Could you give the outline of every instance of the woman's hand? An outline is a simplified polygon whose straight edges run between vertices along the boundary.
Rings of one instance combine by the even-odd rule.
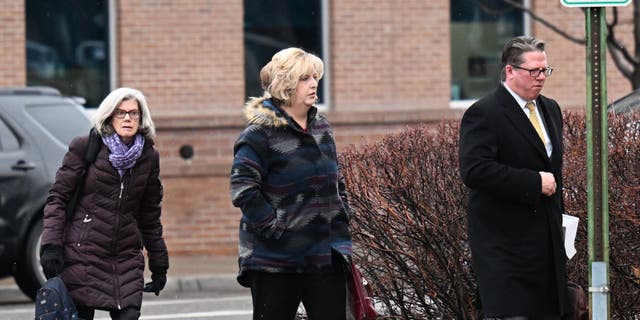
[[[156,296],[159,296],[160,291],[165,287],[167,281],[166,274],[167,273],[153,273],[151,276],[152,282],[150,282],[146,283],[143,289],[144,292],[154,292]]]
[[[49,279],[56,276],[62,272],[64,266],[64,262],[63,251],[62,247],[55,245],[45,245],[42,249],[40,261],[46,278]]]

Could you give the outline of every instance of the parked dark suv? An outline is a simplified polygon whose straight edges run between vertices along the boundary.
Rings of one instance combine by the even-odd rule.
[[[62,96],[56,89],[44,87],[23,87],[21,88],[0,88],[0,277],[13,276],[18,286],[25,294],[33,299],[44,278],[39,260],[40,237],[42,229],[43,209],[57,170],[72,138],[89,133],[90,123],[84,108],[71,98]]]

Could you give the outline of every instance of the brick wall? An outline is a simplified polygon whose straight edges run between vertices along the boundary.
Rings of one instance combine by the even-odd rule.
[[[179,1],[161,0],[133,0],[129,1],[118,1],[118,32],[119,82],[121,86],[132,86],[143,91],[148,97],[154,113],[167,115],[178,114],[209,114],[224,111],[231,107],[237,108],[244,101],[243,14],[242,2],[235,0],[183,0]]]
[[[237,250],[237,230],[239,213],[231,207],[228,188],[228,177],[233,143],[242,125],[241,110],[244,101],[243,10],[241,1],[225,0],[218,1],[196,0],[169,1],[165,0],[118,1],[118,25],[119,85],[136,87],[146,94],[156,123],[158,135],[157,146],[161,154],[161,171],[165,194],[163,213],[166,240],[171,254],[235,254]],[[178,150],[184,144],[193,145],[195,157],[188,163],[179,158]]]
[[[228,185],[233,143],[245,124],[241,111],[244,101],[242,45],[242,6],[227,6],[225,20],[215,27],[208,22],[217,9],[203,10],[211,3],[202,1],[188,1],[178,6],[162,1],[135,1],[119,7],[120,67],[120,83],[141,89],[148,96],[158,131],[158,148],[161,153],[162,178],[165,188],[165,197],[163,218],[168,246],[173,254],[235,254],[237,249],[237,230],[240,213],[230,202]],[[376,140],[385,135],[422,121],[433,121],[456,114],[449,111],[427,112],[422,108],[441,108],[448,103],[448,95],[434,95],[432,89],[448,92],[448,42],[412,40],[435,32],[424,15],[432,15],[446,6],[423,5],[423,1],[413,1],[404,6],[389,2],[389,9],[372,0],[367,8],[376,12],[364,15],[358,23],[348,17],[353,14],[361,14],[362,5],[356,1],[335,3],[332,12],[341,14],[332,33],[335,37],[334,62],[335,100],[329,117],[334,124],[339,149]],[[183,144],[193,145],[195,157],[188,163],[179,158],[178,151]],[[378,26],[385,30],[369,30],[370,25],[387,14],[388,9],[396,10],[398,16]],[[192,39],[206,34],[209,40],[194,47]],[[388,114],[389,105],[396,109],[420,109],[409,112]],[[182,25],[174,19],[182,15],[187,20],[201,22]],[[421,14],[410,20],[400,18],[418,10]],[[444,49],[440,52],[429,49],[433,43]],[[340,48],[346,44],[352,44],[356,38],[361,40],[355,46]],[[368,37],[375,37],[379,43],[368,44]],[[340,5],[351,2],[350,6],[340,10]],[[206,90],[200,86],[201,82],[208,83]],[[339,19],[347,29],[341,31]],[[166,41],[179,36],[178,42]],[[214,45],[210,44],[210,38],[217,39]],[[223,75],[223,83],[216,75]],[[379,59],[380,53],[388,59]],[[358,45],[368,45],[365,50]]]
[[[166,191],[165,202],[163,210],[163,223],[165,227],[166,242],[172,254],[235,255],[237,251],[238,228],[240,213],[232,207],[229,198],[228,176],[195,176],[188,179],[177,177],[162,177],[163,185]]]
[[[407,1],[346,0],[331,2],[331,42],[334,108],[341,111],[350,110],[382,110],[386,111],[402,109],[442,108],[448,105],[450,77],[449,63],[450,59],[449,24],[449,1],[431,1],[413,0]]]
[[[243,11],[241,0],[130,0],[118,1],[117,18],[118,85],[138,88],[147,95],[158,132],[157,147],[161,155],[161,175],[165,190],[163,218],[167,243],[172,254],[235,255],[237,250],[237,230],[240,212],[230,204],[228,185],[233,143],[244,126],[242,111],[244,100]],[[463,111],[449,108],[450,78],[449,0],[426,1],[422,0],[395,1],[391,0],[331,0],[330,15],[331,88],[332,102],[328,117],[333,125],[339,150],[376,141],[385,135],[421,123],[435,123],[443,119],[458,119]],[[558,69],[547,83],[543,93],[557,99],[563,107],[580,109],[585,107],[585,47],[566,40],[538,22],[532,22],[533,35],[546,40],[549,63]],[[23,85],[25,81],[24,38],[24,1],[0,0],[0,85]],[[562,7],[559,1],[532,1],[536,13],[578,38],[584,38],[584,17],[580,9]],[[628,82],[623,78],[608,57],[609,101],[631,90]],[[630,42],[632,9],[620,9],[620,18],[625,28],[617,34]],[[189,163],[181,159],[177,151],[183,144],[193,145],[196,154]]]
[[[26,71],[25,34],[25,20],[24,2],[12,0],[0,0],[0,86],[21,86],[25,84],[26,80]]]
[[[162,44],[168,32],[202,34],[202,30],[178,26],[180,31],[144,31],[147,37],[155,34],[144,47],[154,45],[153,55],[121,48],[122,61],[158,60],[163,76],[140,77],[151,67],[132,63],[122,63],[122,83],[136,84],[149,95],[158,128],[158,147],[162,156],[162,171],[165,190],[164,218],[168,246],[173,254],[235,254],[237,247],[237,229],[240,212],[230,204],[228,178],[232,157],[232,143],[245,125],[240,109],[245,99],[242,87],[243,61],[238,52],[242,52],[242,7],[236,6],[224,29],[209,29],[215,39],[227,39],[225,44],[218,42],[213,46],[235,48],[228,51],[230,55],[236,54],[235,60],[216,50],[193,48],[168,42]],[[419,123],[434,122],[447,118],[458,118],[463,111],[449,109],[450,58],[448,17],[449,1],[386,1],[347,0],[331,2],[331,47],[332,103],[328,116],[333,124],[339,149],[376,141],[385,135]],[[559,100],[562,104],[577,107],[584,106],[584,48],[556,35],[538,23],[533,23],[534,34],[548,41],[549,62],[559,70],[549,81],[544,93]],[[535,9],[579,36],[585,32],[580,10],[571,10],[547,3]],[[227,74],[238,77],[236,81],[211,81],[209,90],[199,88],[200,81],[210,81],[189,76],[190,64],[184,61],[200,61],[198,68],[208,69],[203,74],[218,75],[221,67],[215,59],[225,59],[224,68],[234,68]],[[135,2],[137,14],[147,10],[149,15],[162,16],[181,8],[156,9],[154,3]],[[189,164],[178,157],[178,148],[184,143],[195,147],[195,157]],[[121,14],[121,33],[143,27],[130,25],[137,19]],[[186,88],[190,93],[187,99],[177,99],[175,93]],[[184,75],[168,82],[160,79],[177,72]],[[122,43],[140,40],[122,35]],[[189,1],[191,5],[208,6],[205,2]],[[191,8],[199,14],[210,11]],[[232,32],[234,36],[226,37],[225,32]],[[210,57],[213,51],[221,56]],[[134,4],[123,2],[122,7]],[[150,29],[160,28],[151,24]]]

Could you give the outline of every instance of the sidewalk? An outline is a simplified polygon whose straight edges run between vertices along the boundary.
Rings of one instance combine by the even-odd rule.
[[[184,292],[213,291],[223,293],[249,293],[248,289],[239,285],[236,280],[236,276],[238,271],[237,260],[237,256],[199,256],[169,255],[170,265],[167,276],[167,283],[163,291],[170,292]],[[12,288],[17,290],[17,286],[12,277],[7,277],[0,280],[0,288]],[[150,281],[150,272],[147,267],[144,274],[146,282]]]
[[[166,291],[182,292],[205,291],[216,291],[227,292],[232,291],[247,292],[247,288],[243,288],[236,282],[236,276],[238,271],[237,260],[237,256],[175,256],[169,255],[170,265],[167,276],[167,284],[165,288]],[[144,274],[147,282],[150,278],[150,273],[147,269]]]

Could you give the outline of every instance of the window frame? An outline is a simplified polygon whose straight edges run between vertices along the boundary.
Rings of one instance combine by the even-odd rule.
[[[72,4],[66,7],[56,7],[61,16],[60,23],[65,26],[67,31],[76,29],[85,30],[68,36],[70,40],[58,34],[46,36],[45,30],[52,28],[46,25],[47,18],[43,18],[40,3],[36,0],[32,0],[35,5],[29,10],[29,1],[25,1],[25,54],[27,75],[24,83],[29,86],[50,86],[56,88],[65,95],[78,97],[85,108],[97,108],[103,97],[117,86],[117,0],[104,0],[100,2],[100,10],[91,18],[102,17],[99,23],[87,18],[86,24],[74,17],[73,12],[81,11],[86,8],[80,5]],[[64,74],[39,76],[38,71],[44,69],[39,66],[29,67],[30,61],[35,64],[39,61],[35,57],[30,57],[29,49],[34,48],[31,53],[44,50],[48,47],[56,49],[53,53],[64,52],[66,63],[60,67]],[[83,55],[83,51],[101,47],[106,45],[97,53],[90,55]],[[64,43],[63,39],[72,44],[62,49],[54,43]],[[101,57],[98,63],[92,62],[95,57]],[[33,27],[33,34],[28,31],[29,27]],[[81,85],[79,84],[91,83],[91,85]],[[86,32],[83,37],[81,32]]]
[[[330,52],[330,41],[331,37],[330,32],[330,0],[319,0],[320,10],[321,15],[320,20],[321,25],[319,29],[321,36],[318,40],[321,47],[320,56],[324,64],[324,73],[319,85],[322,89],[322,95],[319,100],[323,102],[315,104],[319,111],[324,112],[328,111],[332,103],[332,78]],[[246,61],[243,70],[245,76],[247,72],[247,69]],[[246,46],[244,50],[245,60],[247,56],[247,48]],[[246,41],[244,27],[243,29],[243,41]],[[251,96],[252,94],[245,90],[245,95]],[[245,77],[245,88],[248,80]],[[255,66],[259,69],[263,66]]]
[[[465,110],[478,100],[480,98],[469,99],[465,99],[453,100],[450,93],[449,98],[449,108],[456,110]],[[522,19],[522,23],[523,35],[527,36],[531,36],[532,32],[532,20],[529,14],[522,12],[523,16]],[[531,9],[531,0],[522,0],[523,7],[527,9]],[[450,88],[454,87],[453,86],[453,77],[450,83]],[[454,35],[450,34],[450,38]],[[449,53],[453,55],[453,52]],[[449,0],[454,1],[456,0]],[[451,65],[450,68],[451,71]]]

